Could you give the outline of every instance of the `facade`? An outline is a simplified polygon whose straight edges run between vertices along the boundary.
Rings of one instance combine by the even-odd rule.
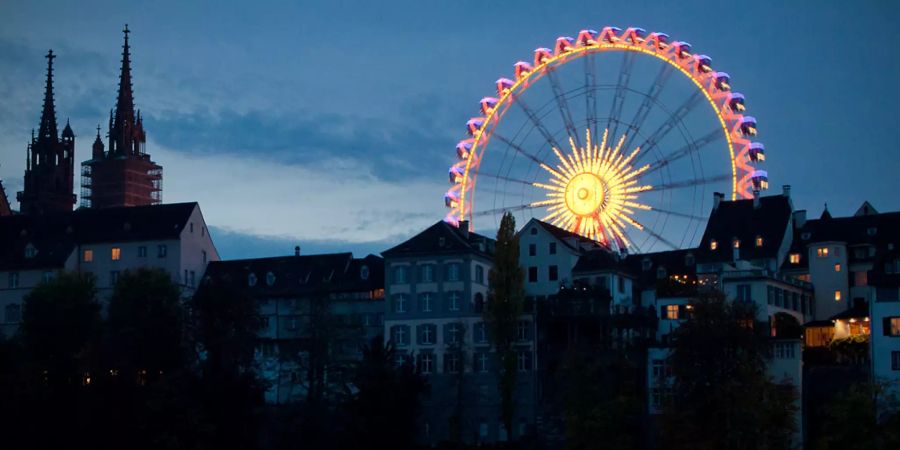
[[[557,294],[561,285],[572,285],[572,270],[581,255],[588,250],[600,248],[596,242],[537,219],[531,219],[518,233],[520,249],[520,263],[525,273],[525,285],[526,295],[533,297],[543,297]]]
[[[55,56],[51,50],[47,53],[48,65],[44,100],[38,135],[34,137],[34,130],[28,147],[24,180],[24,190],[17,194],[21,214],[39,214],[71,211],[75,202],[75,196],[73,192],[75,136],[67,121],[60,139],[58,132],[55,110],[53,88],[53,60]],[[0,215],[9,210],[8,202],[4,194],[0,204]]]
[[[168,272],[176,283],[182,286],[185,295],[191,294],[202,276],[208,262],[218,260],[219,256],[209,234],[198,204],[194,203],[173,204],[128,208],[109,208],[101,210],[80,209],[75,211],[46,214],[40,216],[18,215],[0,217],[0,331],[7,337],[15,332],[21,319],[22,299],[37,285],[63,271],[94,274],[101,301],[110,296],[120,273],[145,267],[160,268]]]
[[[127,24],[124,30],[124,40],[122,62],[116,108],[110,112],[108,134],[108,150],[105,150],[98,130],[97,136],[93,145],[91,159],[82,162],[82,206],[89,208],[104,208],[108,207],[150,205],[162,203],[162,167],[152,161],[150,155],[146,151],[146,134],[144,130],[140,111],[135,112],[128,36],[129,32]]]
[[[299,249],[294,256],[222,261],[210,263],[205,279],[245,296],[258,304],[264,327],[259,333],[256,359],[262,370],[262,377],[269,385],[264,397],[268,404],[289,404],[307,399],[312,387],[318,383],[324,397],[346,394],[349,381],[344,372],[351,364],[360,360],[362,348],[383,333],[384,291],[384,260],[374,255],[355,259],[351,253],[299,255]]]
[[[424,444],[434,444],[457,437],[465,443],[484,443],[506,440],[512,435],[516,438],[526,434],[534,421],[534,326],[530,313],[523,316],[518,325],[517,359],[516,414],[514,430],[506,430],[499,422],[499,397],[497,393],[497,363],[483,318],[483,310],[488,292],[488,275],[493,265],[494,240],[469,231],[465,221],[458,228],[441,221],[406,241],[384,252],[385,264],[386,307],[384,328],[385,338],[394,343],[402,358],[413,358],[420,373],[427,377],[432,390],[424,401],[420,426],[419,441]]]

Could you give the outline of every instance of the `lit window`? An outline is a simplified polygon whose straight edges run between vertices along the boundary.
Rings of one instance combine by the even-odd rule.
[[[885,317],[884,320],[885,335],[895,337],[900,336],[900,317]]]
[[[817,248],[817,257],[822,258],[828,257],[829,253],[829,248],[827,247],[821,247]]]
[[[798,253],[791,253],[789,256],[789,260],[791,264],[799,264],[800,262],[800,254]]]
[[[834,300],[836,301],[840,301],[842,297],[841,291],[840,290],[836,290],[834,293]]]
[[[841,264],[838,263],[834,265],[834,271],[837,272],[841,272]]]
[[[733,248],[737,249],[740,248],[740,240],[738,239],[734,239],[733,242]]]
[[[679,317],[679,305],[666,305],[665,312],[665,318],[669,320],[677,320]]]
[[[84,250],[83,255],[83,261],[86,262],[92,262],[93,260],[93,251],[91,250]]]
[[[755,243],[756,247],[762,247],[763,245],[763,237],[761,236],[757,236],[755,240]]]
[[[120,260],[121,256],[121,249],[117,247],[113,247],[111,250],[111,260],[116,261]]]
[[[716,250],[718,245],[716,240],[712,240],[711,242],[710,240],[710,250]]]

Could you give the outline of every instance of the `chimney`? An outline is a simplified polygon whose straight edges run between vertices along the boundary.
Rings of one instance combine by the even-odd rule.
[[[461,220],[463,221],[459,221],[459,223],[458,227],[464,238],[467,239],[469,238],[469,231],[470,224],[469,226],[469,221],[465,220]]]
[[[793,212],[793,221],[795,229],[800,229],[805,225],[806,221],[807,211],[805,210],[798,210]]]
[[[724,194],[719,192],[714,192],[713,197],[714,195],[713,211],[717,210],[721,202],[724,198]]]
[[[296,247],[295,245],[294,252],[295,256],[300,256],[301,252],[300,251],[300,247],[298,244]]]
[[[759,209],[760,205],[760,194],[759,190],[754,190],[753,193],[753,208],[755,209]]]
[[[790,198],[791,196],[791,185],[783,185],[783,196],[787,198]]]

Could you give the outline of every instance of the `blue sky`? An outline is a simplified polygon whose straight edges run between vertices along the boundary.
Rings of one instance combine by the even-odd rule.
[[[796,206],[818,216],[825,201],[834,214],[849,215],[867,198],[881,211],[900,210],[900,146],[894,136],[899,88],[900,1],[738,2],[681,1],[675,2],[530,1],[252,2],[110,1],[0,1],[0,176],[11,193],[21,188],[26,140],[39,117],[46,49],[55,49],[57,115],[62,123],[69,117],[77,135],[76,159],[87,159],[96,124],[103,122],[114,103],[123,23],[130,24],[136,102],[145,117],[149,153],[165,167],[164,201],[199,201],[224,258],[289,254],[297,243],[307,252],[343,250],[378,252],[443,217],[442,196],[455,145],[480,98],[491,93],[495,78],[510,75],[513,62],[530,58],[534,47],[551,45],[557,36],[609,25],[638,26],[693,43],[695,49],[712,56],[717,70],[726,70],[746,97],[768,152],[767,168],[774,192],[791,183]]]

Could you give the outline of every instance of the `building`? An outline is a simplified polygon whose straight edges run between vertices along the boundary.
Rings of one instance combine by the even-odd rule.
[[[51,50],[47,55],[48,63],[45,92],[39,129],[36,137],[33,132],[28,146],[23,191],[17,193],[21,214],[39,214],[71,211],[75,202],[75,196],[73,192],[75,135],[67,122],[60,139],[57,126],[53,89],[53,59],[56,57]],[[0,211],[9,211],[8,201],[3,194],[4,199],[0,201]]]
[[[91,159],[82,162],[82,206],[89,208],[101,208],[123,206],[154,205],[162,202],[162,167],[152,161],[150,156],[146,151],[146,136],[140,112],[135,110],[131,70],[129,39],[129,31],[126,24],[124,31],[124,42],[117,100],[115,109],[110,112],[108,131],[108,150],[105,150],[98,130],[97,136],[93,145]]]
[[[161,268],[166,271],[187,295],[191,294],[209,262],[218,260],[219,256],[209,234],[198,203],[181,203],[128,208],[80,209],[69,212],[46,213],[40,216],[18,215],[0,217],[0,320],[0,332],[7,336],[15,332],[21,319],[22,299],[36,286],[63,271],[94,274],[101,300],[109,298],[120,273],[145,267]]]
[[[596,242],[548,223],[532,218],[518,233],[520,249],[520,264],[525,272],[525,285],[526,295],[533,297],[544,297],[557,294],[561,285],[571,285],[572,279],[572,270],[581,255],[586,251],[600,248]]]
[[[499,397],[497,389],[497,363],[483,317],[483,311],[488,292],[488,275],[493,265],[495,240],[469,231],[466,221],[456,227],[441,221],[383,253],[385,260],[386,311],[384,329],[385,335],[400,351],[400,358],[414,358],[419,372],[427,377],[432,390],[424,399],[418,438],[421,444],[432,444],[457,438],[467,443],[483,443],[507,440],[511,436],[517,439],[527,433],[534,421],[534,328],[531,315],[526,313],[518,323],[515,349],[517,356],[516,414],[513,430],[507,430],[499,421]]]
[[[11,215],[12,213],[11,205],[10,204],[3,185],[2,180],[0,180],[0,217],[5,216]]]
[[[300,255],[298,247],[294,256],[276,257],[212,262],[209,266],[205,278],[258,304],[263,326],[259,333],[256,358],[261,368],[261,377],[269,383],[264,399],[270,404],[287,404],[307,399],[316,385],[324,397],[338,396],[349,391],[347,371],[351,364],[360,360],[362,347],[383,333],[384,296],[384,259],[370,254],[364,258],[354,258],[351,253]]]

